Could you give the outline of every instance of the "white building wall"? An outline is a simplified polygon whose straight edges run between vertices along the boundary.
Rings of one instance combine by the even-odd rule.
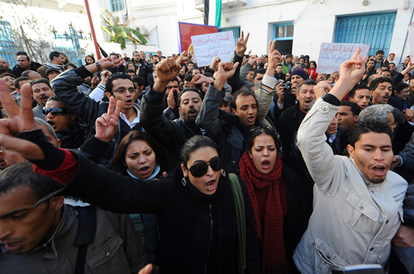
[[[223,4],[222,13],[222,28],[240,27],[245,33],[250,32],[250,39],[247,48],[257,54],[268,53],[268,41],[273,38],[273,24],[289,22],[294,23],[294,35],[292,52],[294,55],[309,54],[313,60],[317,60],[321,43],[334,41],[335,28],[337,16],[365,15],[386,12],[397,12],[390,51],[395,53],[397,62],[404,56],[408,55],[409,45],[404,45],[407,34],[407,26],[412,20],[413,5],[414,0],[368,0],[368,5],[362,6],[362,0],[244,0],[245,6]],[[178,52],[178,29],[177,25],[178,21],[199,24],[203,24],[203,12],[195,9],[195,0],[126,0],[130,12],[129,17],[134,17],[133,26],[145,27],[148,34],[149,42],[147,46],[139,47],[139,50],[152,51],[159,47],[165,56]],[[210,0],[210,9],[209,24],[214,26],[215,12],[215,0]],[[109,9],[109,0],[97,0],[99,6],[105,5]],[[98,33],[100,28],[96,23],[95,27]],[[408,9],[403,7],[408,2]]]
[[[311,0],[308,6],[299,18],[295,19],[294,32],[293,52],[295,55],[304,54],[309,54],[313,60],[317,60],[321,42],[334,42],[335,28],[337,16],[367,15],[376,13],[389,12],[397,12],[396,20],[395,24],[390,48],[390,52],[394,52],[398,61],[403,51],[404,41],[407,34],[407,27],[411,19],[413,1],[409,1],[411,6],[408,10],[404,10],[404,0],[386,0],[378,1],[369,0],[368,6],[363,6],[361,0],[349,0],[345,1],[339,0]]]

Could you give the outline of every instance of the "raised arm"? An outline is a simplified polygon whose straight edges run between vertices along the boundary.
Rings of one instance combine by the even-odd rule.
[[[211,138],[216,142],[219,142],[226,133],[222,129],[222,123],[219,119],[219,106],[225,95],[225,93],[223,90],[223,86],[229,77],[234,74],[239,63],[234,64],[230,62],[225,63],[219,63],[218,74],[213,84],[210,85],[201,106],[200,112],[196,120],[196,124],[200,127],[206,130],[207,135]]]
[[[119,213],[130,213],[137,212],[158,213],[162,211],[168,186],[168,181],[149,182],[143,181],[137,183],[136,179],[111,171],[102,166],[93,163],[82,156],[73,154],[69,151],[56,148],[48,141],[35,122],[31,108],[31,94],[29,85],[23,86],[21,104],[20,109],[10,95],[4,81],[0,78],[0,99],[10,118],[0,120],[0,145],[13,150],[36,165],[35,170],[56,180],[66,186],[59,195],[75,196],[107,210]],[[100,122],[112,124],[116,123],[110,114]],[[19,134],[19,138],[15,137]]]
[[[181,67],[173,58],[172,58],[162,60],[157,66],[157,78],[152,88],[144,96],[141,104],[140,123],[145,130],[155,139],[161,144],[168,149],[172,148],[175,144],[174,136],[177,134],[177,129],[170,120],[163,116],[163,112],[165,108],[164,97],[167,84],[177,76]]]
[[[62,101],[70,111],[74,113],[83,121],[90,125],[94,123],[99,109],[99,103],[94,101],[93,99],[78,91],[77,86],[83,83],[83,79],[98,71],[99,65],[102,69],[106,69],[116,67],[122,64],[123,59],[121,59],[114,61],[109,57],[107,58],[98,60],[95,64],[91,64],[86,66],[82,66],[76,69],[63,72],[51,82],[52,87],[55,93]]]
[[[249,72],[249,70],[253,68],[252,65],[255,61],[256,62],[257,57],[254,55],[249,58],[248,62],[240,68],[240,75],[241,79],[248,83],[252,83],[251,82],[246,76]]]
[[[273,103],[273,98],[276,91],[275,88],[277,81],[274,77],[274,72],[278,63],[282,61],[282,58],[280,54],[275,48],[276,40],[269,42],[269,65],[267,69],[264,77],[261,83],[261,87],[255,90],[255,96],[257,100],[258,104],[257,115],[257,120],[261,121],[265,118],[270,108],[272,101]]]
[[[337,83],[328,94],[323,97],[318,99],[312,108],[305,117],[298,131],[298,139],[297,143],[310,174],[315,182],[320,191],[328,195],[335,193],[341,180],[332,180],[337,176],[344,176],[340,171],[341,165],[341,160],[333,155],[330,147],[326,142],[325,132],[332,120],[335,116],[339,108],[340,102],[343,98],[361,78],[364,72],[364,66],[366,59],[362,59],[360,55],[360,48],[358,48],[353,57],[353,58],[343,63],[340,67],[341,76]]]
[[[243,30],[241,36],[236,43],[236,48],[235,53],[232,59],[233,63],[237,63],[242,64],[243,58],[243,56],[247,48],[247,44],[249,37],[250,33],[247,34],[246,38],[244,38],[244,33]],[[235,92],[239,90],[240,88],[246,84],[246,82],[240,78],[240,67],[239,65],[236,69],[235,73],[227,80],[227,83],[232,87],[232,91]]]

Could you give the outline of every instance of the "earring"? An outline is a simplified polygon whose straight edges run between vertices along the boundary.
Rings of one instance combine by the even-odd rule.
[[[222,170],[221,168],[221,173],[223,177],[226,177],[226,173],[223,168]]]
[[[185,187],[186,185],[186,177],[183,177],[181,181],[183,186]]]

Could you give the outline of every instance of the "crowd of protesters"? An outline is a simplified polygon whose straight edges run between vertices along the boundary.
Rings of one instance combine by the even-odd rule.
[[[186,51],[165,57],[159,49],[155,55],[134,51],[131,56],[102,52],[104,58],[97,61],[93,55],[85,56],[84,65],[76,66],[62,52],[51,52],[47,64],[35,63],[23,50],[16,53],[17,66],[10,68],[6,60],[0,58],[0,99],[2,103],[0,126],[0,269],[6,273],[224,273],[330,273],[333,268],[364,264],[380,264],[387,273],[414,273],[414,216],[410,204],[414,179],[414,65],[408,57],[400,64],[395,63],[393,52],[384,58],[384,51],[362,58],[359,50],[336,71],[326,74],[317,72],[317,63],[308,56],[280,55],[275,41],[270,42],[267,55],[246,54],[250,34],[241,33],[231,62],[222,62],[218,56],[213,59],[210,66],[198,67],[193,56]]]

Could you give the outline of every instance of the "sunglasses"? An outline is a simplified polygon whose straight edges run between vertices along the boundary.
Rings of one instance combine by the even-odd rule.
[[[45,116],[50,113],[55,116],[62,116],[68,114],[69,112],[67,108],[56,107],[50,108],[44,107],[43,109],[43,113]]]
[[[198,178],[203,176],[207,173],[208,167],[209,166],[215,171],[219,171],[221,168],[221,159],[217,156],[215,156],[207,162],[200,162],[195,164],[191,166],[189,170],[194,177]]]

